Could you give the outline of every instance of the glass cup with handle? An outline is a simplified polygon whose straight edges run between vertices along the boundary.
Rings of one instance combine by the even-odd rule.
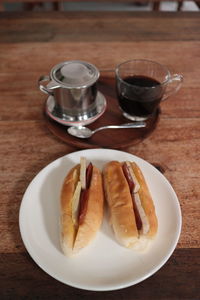
[[[160,102],[166,99],[170,96],[177,92],[180,88],[183,80],[183,76],[179,74],[171,74],[167,67],[156,62],[148,60],[142,59],[137,59],[124,62],[118,65],[115,70],[116,83],[116,87],[119,104],[121,110],[124,116],[128,119],[135,121],[141,121],[146,120],[151,117],[155,113],[159,106]]]

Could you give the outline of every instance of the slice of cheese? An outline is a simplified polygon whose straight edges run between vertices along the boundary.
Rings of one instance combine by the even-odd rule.
[[[128,161],[126,161],[126,164],[133,180],[134,184],[134,189],[133,193],[138,193],[139,189],[140,189],[140,185],[134,173],[130,162]]]
[[[80,177],[81,185],[82,189],[86,189],[86,159],[85,157],[81,157],[80,160]]]
[[[135,193],[134,195],[135,203],[137,207],[142,223],[142,232],[144,235],[148,233],[150,229],[150,225],[147,217],[141,203],[140,197],[138,193]]]
[[[80,195],[81,191],[81,184],[80,180],[77,184],[72,200],[72,219],[75,225],[76,223],[77,225],[77,223],[79,208]]]

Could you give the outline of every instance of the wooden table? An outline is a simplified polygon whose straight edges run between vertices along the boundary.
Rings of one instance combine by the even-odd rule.
[[[0,13],[0,103],[1,107],[0,118],[0,155],[1,167],[0,180],[1,184],[0,211],[1,218],[0,227],[0,289],[1,299],[159,299],[200,299],[199,282],[200,236],[199,216],[200,182],[200,88],[199,82],[200,74],[200,13],[100,13],[48,13]],[[121,290],[110,292],[90,292],[69,287],[53,279],[39,268],[30,257],[24,246],[19,233],[18,216],[21,199],[29,183],[40,170],[54,160],[66,154],[78,150],[74,146],[68,145],[57,138],[47,129],[42,107],[46,98],[37,88],[37,81],[40,75],[48,74],[53,65],[66,60],[79,59],[88,61],[100,68],[114,68],[118,63],[133,58],[144,58],[158,61],[168,66],[171,71],[184,75],[184,84],[179,92],[161,105],[162,112],[156,130],[140,143],[124,150],[163,167],[166,178],[170,181],[178,196],[182,210],[183,220],[182,232],[176,249],[166,264],[153,276],[137,285]]]

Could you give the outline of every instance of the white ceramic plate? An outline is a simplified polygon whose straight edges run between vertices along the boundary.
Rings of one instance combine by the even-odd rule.
[[[181,211],[177,197],[173,189],[170,184],[160,172],[147,162],[133,155],[121,151],[102,149],[92,149],[72,153],[56,160],[44,168],[33,180],[28,187],[24,195],[21,205],[19,219],[21,235],[25,245],[29,253],[34,260],[43,270],[56,279],[71,286],[89,290],[101,291],[118,289],[130,286],[139,283],[153,274],[161,268],[171,255],[175,248],[178,241],[181,229]],[[106,215],[101,228],[93,242],[76,256],[72,258],[68,258],[63,255],[60,247],[59,238],[59,197],[62,184],[68,170],[75,164],[79,163],[80,156],[84,156],[93,162],[97,167],[101,168],[106,162],[114,159],[119,161],[132,160],[139,164],[144,174],[149,186],[155,204],[159,225],[158,234],[148,250],[143,253],[138,253],[120,246],[116,241]]]

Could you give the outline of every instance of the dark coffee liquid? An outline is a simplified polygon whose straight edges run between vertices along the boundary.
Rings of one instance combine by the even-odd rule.
[[[152,114],[156,109],[163,95],[163,89],[161,84],[155,79],[145,76],[140,75],[130,76],[123,78],[124,82],[128,83],[128,85],[122,82],[118,83],[117,90],[119,100],[119,104],[123,111],[131,115],[140,116],[148,116]]]

